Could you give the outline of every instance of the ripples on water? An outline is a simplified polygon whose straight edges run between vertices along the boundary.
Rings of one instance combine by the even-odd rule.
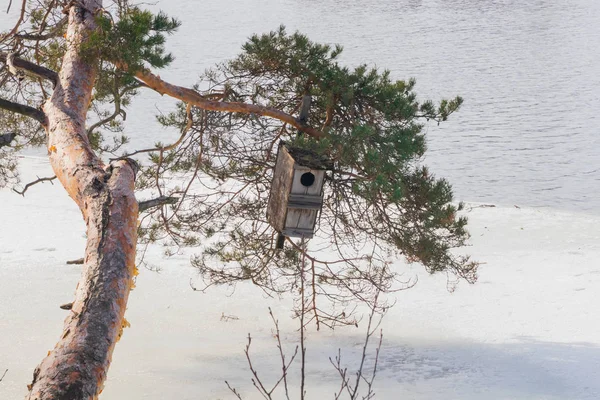
[[[187,85],[207,67],[236,55],[240,46],[251,33],[273,30],[281,23],[308,34],[313,40],[344,45],[343,62],[353,65],[363,62],[389,69],[397,79],[417,78],[417,92],[425,99],[459,94],[465,98],[465,106],[445,124],[428,127],[429,152],[425,161],[437,175],[446,177],[453,183],[457,197],[462,200],[559,208],[598,213],[600,209],[600,140],[598,136],[600,100],[600,2],[593,0],[443,0],[283,1],[249,0],[242,2],[226,0],[200,2],[191,0],[173,2],[162,0],[156,6],[181,19],[184,25],[169,42],[177,59],[170,70],[161,72],[162,77]],[[170,100],[147,94],[129,113],[129,132],[138,142],[153,142],[174,137],[172,133],[148,127],[147,113],[169,109]]]

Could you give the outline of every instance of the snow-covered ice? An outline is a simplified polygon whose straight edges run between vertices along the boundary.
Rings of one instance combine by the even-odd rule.
[[[466,250],[483,263],[478,284],[461,283],[454,293],[446,291],[446,275],[429,276],[420,267],[398,264],[408,277],[419,276],[416,287],[396,294],[397,303],[383,320],[384,341],[375,385],[378,399],[600,399],[600,260],[600,216],[561,212],[549,209],[473,207],[469,214],[472,247]],[[276,301],[265,298],[259,290],[249,285],[239,285],[234,293],[223,287],[203,293],[191,291],[190,280],[197,279],[195,271],[188,266],[188,256],[161,257],[161,248],[150,250],[151,263],[161,269],[159,273],[142,269],[125,315],[131,324],[117,346],[102,400],[141,399],[234,399],[223,381],[227,379],[247,400],[261,397],[252,387],[243,350],[248,332],[254,338],[251,350],[257,370],[264,372],[266,382],[274,379],[280,368],[267,309],[270,305],[280,321],[284,342],[289,353],[298,342],[295,321],[290,320],[290,300]],[[65,265],[65,261],[81,257],[84,247],[84,226],[80,214],[59,184],[44,183],[31,188],[24,198],[4,189],[0,193],[0,374],[9,369],[0,386],[0,399],[23,399],[34,368],[59,338],[65,313],[58,306],[71,300],[79,274],[79,266]],[[339,381],[328,360],[341,348],[343,361],[352,369],[357,363],[364,334],[364,326],[308,333],[308,399],[332,398]],[[45,160],[34,157],[21,160],[25,179],[52,174]],[[222,314],[238,318],[222,322]],[[292,380],[297,394],[297,380]]]

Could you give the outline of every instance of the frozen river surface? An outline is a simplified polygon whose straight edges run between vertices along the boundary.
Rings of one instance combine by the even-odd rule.
[[[207,67],[236,55],[245,39],[253,33],[272,30],[282,23],[292,30],[300,30],[316,41],[342,44],[345,49],[342,61],[352,66],[363,62],[391,70],[394,77],[400,79],[416,77],[417,91],[423,98],[437,99],[458,94],[465,98],[465,105],[448,123],[428,128],[429,150],[426,161],[438,175],[446,177],[453,183],[459,199],[513,205],[537,206],[600,213],[600,29],[600,2],[593,0],[542,0],[530,1],[508,0],[367,0],[358,2],[333,0],[315,1],[244,1],[203,1],[200,8],[195,1],[159,2],[157,6],[182,19],[182,29],[171,40],[176,60],[172,69],[160,75],[186,85]],[[154,112],[170,103],[155,96],[134,111],[139,136],[153,137],[162,134],[159,129],[149,130],[142,124],[148,111]]]

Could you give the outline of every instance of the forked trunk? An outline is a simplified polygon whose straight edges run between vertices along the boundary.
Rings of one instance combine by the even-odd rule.
[[[63,334],[55,347],[35,370],[27,399],[54,400],[96,399],[102,390],[114,347],[122,331],[126,306],[133,275],[137,229],[138,206],[134,194],[135,168],[126,159],[107,166],[94,154],[87,137],[85,121],[95,78],[94,63],[81,55],[81,45],[95,27],[94,15],[101,7],[101,1],[86,0],[71,3],[67,36],[68,47],[59,75],[59,80],[52,96],[43,107],[47,117],[48,150],[51,164],[59,180],[79,207],[87,226],[87,240],[85,260],[81,279],[77,287],[72,309],[65,321]]]

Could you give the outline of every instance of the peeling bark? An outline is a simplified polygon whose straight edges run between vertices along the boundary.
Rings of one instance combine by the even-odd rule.
[[[88,140],[85,128],[85,120],[95,79],[94,61],[83,59],[78,49],[95,27],[93,14],[101,7],[101,1],[83,0],[72,6],[69,12],[67,39],[68,46],[53,95],[44,106],[47,122],[48,148],[51,165],[60,182],[80,208],[87,227],[86,253],[81,280],[77,287],[71,311],[65,321],[63,334],[55,347],[35,370],[27,399],[34,400],[67,400],[96,399],[102,390],[114,347],[122,331],[126,306],[133,275],[137,237],[138,204],[134,196],[135,169],[132,163],[122,160],[106,165],[95,155]]]

